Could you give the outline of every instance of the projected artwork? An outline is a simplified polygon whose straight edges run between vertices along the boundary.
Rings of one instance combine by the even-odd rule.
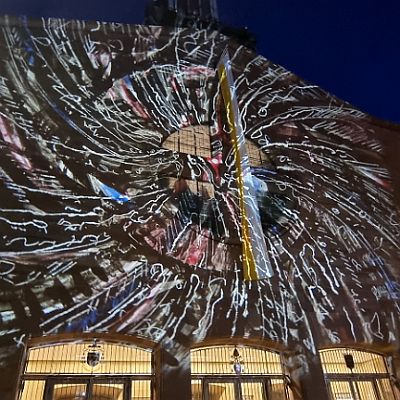
[[[399,302],[399,218],[393,202],[394,188],[385,162],[378,129],[364,114],[243,47],[230,43],[227,38],[213,32],[76,21],[7,19],[1,21],[0,86],[0,230],[1,234],[0,257],[0,363],[5,366],[25,336],[67,332],[114,332],[143,336],[152,340],[185,345],[214,337],[256,337],[288,345],[297,343],[315,352],[316,344],[339,344],[343,342],[388,343],[398,340]],[[227,45],[234,82],[242,146],[253,190],[250,199],[241,194],[239,173],[226,104],[216,66]],[[251,220],[243,220],[243,201],[250,201],[257,210],[270,274],[262,279],[244,279],[243,223],[254,233]]]

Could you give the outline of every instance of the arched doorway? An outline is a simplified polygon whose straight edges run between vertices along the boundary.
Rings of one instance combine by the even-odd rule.
[[[285,383],[280,354],[263,349],[244,346],[224,345],[226,346],[216,346],[204,347],[192,350],[191,354],[192,400],[283,400],[290,399],[289,391]]]
[[[21,386],[18,400],[153,400],[154,372],[153,356],[151,348],[143,348],[134,343],[109,340],[105,339],[104,337],[87,337],[80,339],[58,340],[56,336],[50,341],[28,343],[25,366],[22,373]]]
[[[394,392],[390,382],[386,364],[383,356],[375,353],[362,351],[346,348],[335,348],[320,351],[321,362],[330,396],[332,400],[399,400]]]

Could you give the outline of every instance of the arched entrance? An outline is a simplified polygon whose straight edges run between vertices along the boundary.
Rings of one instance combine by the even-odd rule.
[[[321,362],[331,400],[399,400],[394,392],[390,382],[388,373],[385,362],[384,357],[379,354],[351,349],[345,348],[334,348],[320,351]]]
[[[154,383],[153,353],[151,348],[141,347],[139,343],[108,340],[104,335],[102,337],[96,336],[79,339],[57,340],[56,336],[41,342],[35,341],[28,344],[26,359],[21,379],[21,387],[18,400],[143,400],[151,400]]]
[[[267,350],[244,346],[224,345],[226,346],[216,346],[204,347],[192,350],[191,355],[192,390],[192,400],[283,400],[290,399],[289,391],[285,383],[283,370],[280,355]]]

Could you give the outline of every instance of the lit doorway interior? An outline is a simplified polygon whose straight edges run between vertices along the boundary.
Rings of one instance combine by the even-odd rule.
[[[379,354],[343,348],[336,348],[338,349],[320,350],[321,361],[329,393],[331,400],[399,400],[399,397],[394,392],[389,379],[389,375],[386,367],[384,357]]]
[[[28,348],[26,361],[22,377],[22,383],[18,400],[152,400],[153,376],[152,350],[139,348],[130,344],[116,343],[93,339],[55,343],[50,343]]]
[[[238,347],[231,345],[225,346],[215,346],[196,349],[191,351],[192,395],[192,400],[284,400],[291,399],[289,392],[284,380],[283,370],[279,354],[271,352],[266,350],[248,347]]]

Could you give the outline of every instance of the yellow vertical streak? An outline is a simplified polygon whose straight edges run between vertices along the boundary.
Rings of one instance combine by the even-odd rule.
[[[242,245],[243,265],[243,276],[244,280],[254,280],[258,279],[256,268],[255,260],[251,244],[250,233],[250,229],[246,212],[244,193],[244,186],[238,140],[234,117],[234,111],[232,105],[230,88],[228,82],[224,65],[220,65],[218,71],[222,94],[226,110],[227,118],[230,130],[231,140],[232,140],[236,167],[238,174],[239,199],[240,205],[242,229],[243,247]]]

